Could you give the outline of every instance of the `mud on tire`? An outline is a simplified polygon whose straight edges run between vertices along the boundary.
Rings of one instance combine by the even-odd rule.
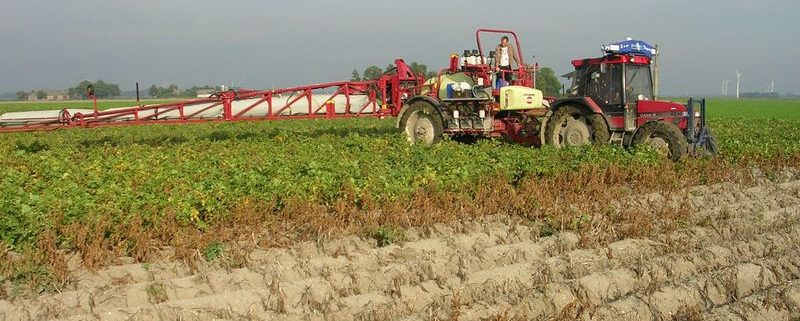
[[[545,129],[545,143],[557,148],[588,144],[598,145],[607,143],[610,137],[608,127],[602,115],[597,114],[593,114],[579,107],[571,105],[567,105],[558,109],[550,118]]]

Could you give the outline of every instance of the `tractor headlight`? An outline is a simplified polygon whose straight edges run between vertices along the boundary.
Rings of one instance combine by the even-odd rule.
[[[694,113],[694,117],[696,118],[700,118],[701,116],[701,115],[700,111],[695,111]]]

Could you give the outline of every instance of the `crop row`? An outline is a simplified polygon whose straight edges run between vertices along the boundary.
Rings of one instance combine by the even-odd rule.
[[[6,134],[0,140],[0,239],[0,247],[7,246],[19,253],[41,250],[42,237],[56,238],[49,243],[61,249],[77,249],[95,240],[123,248],[121,255],[131,255],[124,249],[130,233],[140,231],[150,239],[168,222],[197,235],[230,223],[244,210],[266,211],[255,216],[259,221],[274,215],[288,215],[283,222],[303,224],[292,220],[290,207],[305,204],[319,212],[334,211],[344,199],[350,207],[366,213],[405,202],[410,204],[421,191],[472,203],[487,192],[485,182],[494,180],[500,187],[581,172],[586,169],[622,168],[630,172],[656,172],[668,162],[648,149],[629,150],[612,146],[567,149],[529,148],[498,140],[482,140],[470,146],[447,140],[433,147],[410,146],[394,128],[394,120],[347,119],[268,122],[217,123],[63,130],[52,132]],[[773,163],[794,165],[800,154],[800,106],[783,104],[743,106],[727,105],[725,101],[712,104],[710,123],[716,132],[722,153],[716,161],[723,166],[744,166]],[[681,175],[682,166],[695,171],[706,159],[689,159],[661,175]],[[0,264],[0,281],[10,274]],[[497,195],[488,201],[502,204],[502,194]],[[702,174],[695,183],[702,184]],[[559,186],[577,189],[581,186]]]

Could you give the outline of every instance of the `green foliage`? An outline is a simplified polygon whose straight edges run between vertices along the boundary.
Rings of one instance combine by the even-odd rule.
[[[561,96],[562,85],[552,69],[548,67],[544,67],[539,70],[536,74],[536,88],[543,92],[545,96]]]
[[[215,241],[208,245],[207,245],[203,251],[203,255],[204,259],[208,262],[212,262],[220,256],[224,251],[224,243],[217,241]]]
[[[179,89],[178,85],[172,84],[170,86],[164,87],[153,85],[149,87],[147,92],[149,96],[155,98],[159,99],[172,98],[177,98],[181,97],[186,98],[193,98],[198,95],[198,91],[203,90],[219,90],[222,88],[207,85],[203,86],[194,86],[190,88],[183,90]]]
[[[221,90],[221,87],[216,87],[208,85],[204,85],[206,86],[193,86],[189,88],[182,91],[181,93],[182,97],[186,97],[191,98],[197,97],[199,91],[203,90],[204,91],[217,91]]]
[[[363,73],[363,80],[375,80],[379,78],[383,72],[383,70],[379,67],[373,65],[366,68]]]
[[[30,93],[26,91],[17,91],[16,94],[17,100],[24,101],[22,100],[27,100],[29,97]]]
[[[437,71],[429,71],[427,65],[421,63],[415,62],[411,62],[408,66],[415,74],[419,74],[423,75],[425,79],[431,78],[437,75]],[[388,64],[384,72],[392,74],[396,72],[394,70],[396,66],[393,64]]]
[[[800,100],[732,99],[713,99],[707,102],[708,107],[709,123],[718,138],[722,156],[735,163],[744,155],[766,158],[784,157],[800,151],[800,131],[795,130],[800,126]]]
[[[462,195],[476,195],[482,177],[503,177],[511,181],[557,175],[589,165],[604,167],[613,164],[635,167],[656,167],[664,160],[657,153],[647,149],[627,150],[612,146],[561,149],[525,147],[499,140],[485,139],[469,146],[448,140],[429,148],[409,145],[394,127],[394,119],[340,119],[336,120],[297,120],[277,122],[249,122],[70,129],[50,132],[6,133],[0,144],[0,241],[17,250],[34,245],[43,230],[75,223],[89,224],[103,218],[122,224],[136,217],[146,226],[155,226],[168,219],[175,219],[186,227],[204,231],[230,215],[234,207],[247,200],[284,204],[294,200],[330,206],[345,197],[357,204],[368,197],[374,204],[406,198],[423,188]],[[710,124],[715,130],[724,159],[734,162],[750,157],[776,158],[800,153],[800,101],[749,101],[713,100],[709,103]],[[0,111],[36,105],[30,103],[0,104]],[[375,233],[381,239],[392,239],[390,229]],[[586,223],[580,218],[575,224]]]
[[[558,228],[553,221],[549,219],[544,219],[539,228],[539,236],[542,237],[548,237],[553,235],[557,232]]]
[[[151,302],[157,304],[168,300],[168,296],[166,292],[165,286],[161,283],[152,283],[147,286],[146,291]]]
[[[5,278],[0,275],[0,282],[9,282],[11,285],[11,290],[8,296],[12,299],[23,296],[29,293],[33,293],[37,294],[53,290],[57,282],[52,272],[40,262],[34,260],[29,259],[13,264],[9,262],[0,262],[0,271],[6,271]]]
[[[377,241],[377,245],[380,247],[386,246],[400,241],[404,238],[405,234],[404,230],[402,228],[391,226],[380,226],[368,230],[368,234]]]
[[[49,145],[39,140],[35,140],[27,143],[25,142],[20,142],[15,145],[15,150],[22,151],[30,153],[34,153],[49,149]]]
[[[102,80],[97,80],[96,82],[92,82],[88,80],[84,80],[75,86],[68,89],[68,94],[70,98],[77,99],[87,99],[86,90],[89,85],[93,85],[96,98],[107,98],[112,97],[119,96],[121,91],[118,85],[111,83],[107,83]]]
[[[429,72],[428,69],[427,65],[415,62],[412,62],[409,66],[414,73],[417,74],[421,74],[426,78],[430,78],[436,76],[436,72],[432,71]]]
[[[354,69],[351,76],[351,81],[361,81],[362,79],[359,73],[356,69]]]
[[[180,93],[176,84],[172,84],[165,88],[154,85],[150,86],[148,90],[148,95],[155,98],[162,98],[177,97]]]

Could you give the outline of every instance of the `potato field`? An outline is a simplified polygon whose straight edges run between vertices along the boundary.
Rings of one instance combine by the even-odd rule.
[[[524,320],[556,318],[573,319],[669,319],[677,317],[767,319],[800,316],[800,237],[800,184],[800,100],[725,100],[709,100],[709,122],[719,141],[720,154],[713,158],[688,158],[673,163],[653,150],[610,146],[558,149],[525,147],[501,140],[484,139],[470,145],[448,140],[431,147],[409,145],[395,127],[395,119],[304,120],[109,127],[0,135],[0,307],[0,320],[36,319],[275,319],[341,319],[354,315],[363,320],[404,319]],[[0,112],[62,108],[60,104],[0,103]],[[71,108],[91,107],[88,102],[69,102]],[[102,108],[124,104],[100,102]]]

